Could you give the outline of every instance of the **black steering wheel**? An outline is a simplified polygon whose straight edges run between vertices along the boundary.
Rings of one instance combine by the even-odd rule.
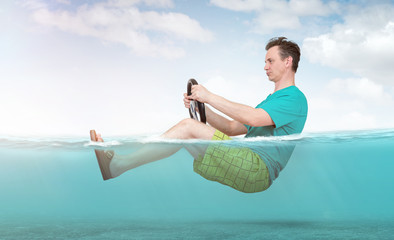
[[[202,122],[206,124],[205,106],[204,103],[202,103],[198,101],[193,101],[193,99],[190,103],[189,113],[191,118]],[[192,85],[198,85],[197,81],[194,79],[190,79],[187,84],[187,95],[190,96],[191,94]]]

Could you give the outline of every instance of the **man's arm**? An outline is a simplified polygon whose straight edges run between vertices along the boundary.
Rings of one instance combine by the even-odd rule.
[[[245,134],[247,133],[247,129],[243,124],[239,122],[234,120],[230,120],[214,112],[207,106],[205,106],[205,111],[207,118],[208,123],[213,127],[224,133],[229,136],[234,136],[238,135]]]
[[[239,122],[234,120],[230,120],[214,112],[207,106],[205,106],[205,112],[207,119],[208,123],[213,127],[224,133],[229,136],[233,136],[245,134],[247,133],[247,129],[243,124]],[[184,97],[184,103],[186,108],[190,108],[190,100],[185,92]]]
[[[264,110],[260,108],[255,109],[249,106],[233,102],[230,101],[218,95],[214,94],[210,92],[201,85],[193,85],[192,88],[192,95],[187,97],[190,99],[198,100],[198,101],[209,104],[213,107],[226,115],[242,124],[244,124],[255,127],[275,125],[268,113]]]

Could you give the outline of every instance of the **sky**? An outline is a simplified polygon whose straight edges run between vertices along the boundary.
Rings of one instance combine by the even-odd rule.
[[[265,45],[273,37],[284,36],[301,46],[301,59],[296,76],[296,86],[307,96],[309,111],[304,132],[315,132],[394,128],[394,1],[250,0],[101,0],[16,0],[0,1],[0,135],[21,136],[88,136],[90,129],[94,129],[106,136],[154,134],[164,131],[189,115],[183,104],[183,97],[188,79],[194,78],[212,92],[233,101],[254,107],[272,93],[274,86],[268,79],[264,71]]]

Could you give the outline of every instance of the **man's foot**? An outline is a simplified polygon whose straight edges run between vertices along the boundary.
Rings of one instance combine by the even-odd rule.
[[[90,135],[91,141],[93,141],[104,142],[101,136],[101,134],[96,134],[96,131],[94,130],[90,130]]]
[[[112,159],[114,155],[114,151],[110,150],[107,151],[95,149],[95,152],[98,163],[102,174],[103,180],[107,180],[111,178],[112,178],[111,172],[110,169],[110,164]],[[90,133],[91,141],[95,141],[104,142],[100,134],[96,134],[95,130],[91,130]]]

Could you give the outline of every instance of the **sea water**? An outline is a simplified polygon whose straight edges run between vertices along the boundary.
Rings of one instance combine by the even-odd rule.
[[[133,169],[114,179],[103,182],[93,149],[111,149],[120,154],[128,154],[148,144],[187,145],[208,144],[200,141],[172,141],[162,142],[154,137],[138,136],[123,138],[107,138],[104,144],[91,143],[87,138],[21,138],[4,136],[0,137],[0,239],[394,239],[394,129],[382,130],[345,132],[311,133],[285,137],[247,139],[237,138],[232,142],[244,146],[259,146],[263,149],[286,144],[294,145],[294,150],[286,166],[267,191],[256,193],[243,193],[216,182],[208,181],[193,171],[193,158],[184,148],[168,158]]]

